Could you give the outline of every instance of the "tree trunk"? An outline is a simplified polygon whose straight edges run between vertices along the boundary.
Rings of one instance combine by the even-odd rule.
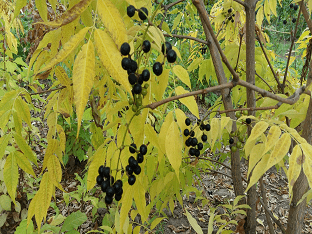
[[[246,81],[254,85],[255,85],[255,14],[256,0],[246,0],[245,2],[247,5],[245,9],[246,11]],[[256,203],[257,199],[256,184],[248,190],[247,199],[247,204],[252,208],[247,210],[247,226],[245,232],[249,234],[256,233]],[[256,106],[255,92],[251,89],[247,89],[247,106],[248,108]],[[255,115],[255,111],[249,111],[249,115]],[[251,132],[251,125],[248,129],[248,136]]]

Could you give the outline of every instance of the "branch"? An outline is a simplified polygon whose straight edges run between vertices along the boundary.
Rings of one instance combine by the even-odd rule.
[[[193,3],[196,7],[198,11],[200,16],[207,27],[217,47],[223,62],[227,67],[233,76],[233,80],[236,81],[240,80],[239,79],[239,76],[232,67],[224,54],[220,46],[219,42],[216,37],[216,36],[213,31],[211,24],[210,24],[208,16],[206,10],[201,4],[199,0],[192,0]]]
[[[275,94],[274,90],[273,89],[261,76],[256,72],[254,73],[269,87],[274,94]]]
[[[305,1],[302,1],[299,3],[300,7],[300,8],[307,24],[310,31],[312,34],[312,20],[311,22],[309,11],[308,13],[307,8],[304,2]]]
[[[234,112],[246,110],[254,111],[261,110],[266,110],[277,109],[281,106],[277,104],[273,106],[263,107],[258,107],[242,108],[232,109],[220,111],[216,110],[218,111],[212,111],[214,112],[218,112],[220,114],[231,112]]]
[[[186,0],[178,0],[178,1],[171,3],[162,7],[166,10],[167,10],[175,5],[180,3]]]
[[[281,89],[281,84],[278,77],[277,76],[273,68],[272,64],[271,64],[266,52],[259,37],[258,32],[257,33],[257,39],[260,45],[264,55],[267,61],[273,75],[278,85],[278,88]]]
[[[294,43],[296,38],[296,34],[299,22],[299,20],[301,12],[302,4],[301,4],[298,15],[295,28],[294,33],[291,37],[291,46],[289,50],[288,58],[285,71],[283,82],[282,89],[282,93],[284,93],[286,80],[287,78],[287,74],[290,61],[291,54]]]
[[[246,8],[247,6],[248,5],[244,2],[240,0],[233,0],[236,2],[240,4]]]
[[[263,27],[263,30],[266,30],[279,33],[286,34],[292,34],[290,32],[286,32],[278,31],[276,30]]]
[[[240,38],[239,36],[240,39],[239,48],[238,55],[235,68],[234,69],[236,72],[238,64],[240,55],[241,47],[242,43],[243,33],[239,33]]]
[[[33,95],[41,94],[49,92],[51,92],[63,89],[67,87],[68,86],[61,86],[61,87],[48,90],[41,91],[36,93],[34,93],[28,94],[32,96]]]
[[[188,39],[196,41],[203,44],[209,45],[210,42],[197,38],[190,36],[180,35],[174,34],[170,35],[168,34],[164,34],[164,36],[169,37],[173,37],[183,39]]]

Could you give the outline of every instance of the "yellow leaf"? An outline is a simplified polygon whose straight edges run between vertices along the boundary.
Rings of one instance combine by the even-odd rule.
[[[292,153],[289,159],[289,168],[288,172],[289,190],[290,196],[291,198],[293,193],[292,189],[300,173],[301,169],[302,157],[302,153],[301,149],[299,145],[296,145],[293,149]]]
[[[159,139],[159,143],[160,149],[164,154],[166,151],[166,145],[165,147],[166,138],[169,127],[173,121],[173,113],[172,111],[168,113],[165,119],[165,120],[162,125],[161,128],[158,139]]]
[[[176,117],[178,125],[181,131],[183,131],[186,127],[187,129],[187,127],[185,123],[186,116],[184,112],[180,109],[178,108],[174,110]]]
[[[120,14],[118,10],[113,3],[109,0],[98,0],[97,3],[97,9],[102,21],[106,28],[109,32],[112,38],[119,48],[122,44],[123,43],[128,41],[127,38],[127,33],[125,25],[123,19]]]
[[[136,191],[133,191],[133,187],[128,184],[125,184],[124,187],[124,192],[121,200],[122,204],[120,212],[120,229],[122,229],[126,219],[127,216],[128,218],[128,214],[130,210],[132,203],[133,193]],[[118,213],[117,211],[116,213]]]
[[[166,153],[170,163],[175,171],[177,176],[178,179],[179,177],[179,171],[182,160],[182,153],[181,148],[182,150],[182,138],[179,130],[177,125],[174,120],[168,129],[165,144],[166,149]]]
[[[14,138],[17,144],[26,157],[37,166],[38,166],[37,162],[37,158],[35,156],[33,152],[27,143],[26,143],[24,138],[18,134],[15,133],[14,136]]]
[[[277,142],[277,141],[279,138],[281,134],[281,131],[279,127],[274,125],[270,128],[270,129],[267,136],[267,139],[264,151],[264,153],[268,152]]]
[[[98,175],[98,169],[100,165],[104,165],[105,157],[104,152],[105,154],[105,149],[103,148],[104,144],[100,146],[94,154],[92,158],[91,158],[92,160],[88,170],[87,187],[87,191],[88,191],[94,187],[96,183],[96,178]],[[89,161],[88,163],[90,163]]]
[[[114,79],[121,84],[121,87],[131,94],[131,89],[128,80],[127,72],[121,68],[121,62],[122,58],[119,51],[116,46],[114,42],[109,35],[105,32],[99,29],[96,29],[94,33],[95,44],[97,51],[98,54],[104,66],[109,73],[112,77]]]
[[[27,173],[35,177],[36,177],[36,176],[29,161],[28,160],[25,156],[24,154],[19,151],[14,151],[14,155],[17,163],[19,167]]]
[[[5,153],[6,148],[8,144],[8,142],[12,136],[11,134],[8,134],[4,135],[4,136],[0,138],[0,160],[1,160]]]
[[[48,141],[48,145],[46,149],[43,163],[42,167],[42,171],[49,165],[47,165],[49,162],[50,156],[51,158],[56,150],[57,146],[57,140],[55,139],[51,139]]]
[[[134,198],[136,206],[138,211],[141,216],[143,224],[147,219],[148,215],[146,203],[145,196],[145,191],[142,184],[137,181],[134,186],[135,193],[133,194],[133,198]],[[137,178],[138,180],[138,175]]]
[[[269,124],[263,121],[258,122],[255,126],[254,126],[248,139],[246,143],[250,141],[256,140],[267,128],[269,125]]]
[[[249,177],[249,175],[252,170],[258,161],[261,160],[261,159],[263,155],[264,145],[263,143],[258,143],[260,144],[255,145],[252,150],[250,154],[249,160],[249,164],[247,177]]]
[[[177,65],[173,67],[173,71],[178,78],[191,89],[191,84],[188,72],[180,65]]]
[[[217,118],[213,118],[211,121],[211,149],[213,148],[215,143],[219,136],[220,132],[220,120]]]
[[[27,123],[29,127],[32,127],[30,117],[30,111],[28,105],[20,98],[22,97],[18,97],[15,101],[14,105],[16,109],[16,110],[21,118]]]
[[[175,18],[173,22],[172,31],[177,27],[181,20],[182,14],[181,12],[180,14],[178,14]]]
[[[14,129],[15,127],[16,134],[20,134],[21,136],[22,126],[22,120],[18,114],[18,112],[14,111],[13,110],[12,116],[13,114],[14,125]]]
[[[259,27],[260,26],[261,27],[262,26],[263,18],[264,18],[263,11],[263,7],[260,7],[260,8],[257,13],[256,17],[256,21]]]
[[[60,163],[58,159],[55,155],[51,155],[49,158],[48,164],[47,166],[50,178],[49,178],[52,184],[58,185],[61,180],[62,176],[62,169]]]
[[[269,4],[271,12],[276,16],[277,16],[276,8],[277,6],[277,0],[270,0],[270,4]]]
[[[59,66],[58,65],[55,69],[55,74],[57,78],[63,86],[69,87],[71,84],[71,82],[67,75],[67,74],[63,67]]]
[[[89,42],[83,46],[81,50],[78,54],[75,60],[73,70],[73,81],[74,99],[76,106],[77,120],[78,118],[77,138],[78,138],[81,125],[82,118],[84,111],[86,105],[89,99],[89,95],[92,88],[94,82],[95,72],[95,60],[94,47],[92,41],[89,40]]]
[[[267,154],[265,155],[264,155],[260,162],[257,164],[252,172],[252,174],[250,178],[250,181],[247,188],[245,192],[247,192],[251,186],[253,186],[266,171],[267,170],[266,168],[268,161],[271,155]]]
[[[25,5],[26,7],[27,1],[28,0],[17,0],[15,4],[14,14],[14,18],[13,19],[17,17],[20,13],[20,11]]]
[[[197,104],[194,97],[192,96],[188,97],[187,97],[179,99],[179,101],[187,107],[193,115],[195,115],[198,119],[199,117],[199,113]],[[182,86],[178,86],[175,90],[176,94],[179,95],[184,94],[189,92],[185,90],[184,89]]]
[[[51,61],[43,68],[39,70],[37,74],[40,73],[47,71],[51,69],[57,64],[61,62],[78,46],[80,42],[84,39],[85,35],[89,29],[89,27],[86,27],[81,30],[68,41],[61,50],[57,53],[55,57],[51,59]]]
[[[284,133],[280,139],[277,142],[270,156],[270,158],[267,165],[267,169],[268,169],[272,166],[280,162],[287,153],[289,150],[289,149],[291,142],[291,138],[289,134],[288,133]]]
[[[35,0],[36,7],[38,10],[40,15],[43,20],[43,21],[47,21],[47,5],[46,1],[40,0]]]
[[[3,171],[3,177],[5,185],[10,196],[13,202],[15,203],[15,199],[16,189],[18,182],[19,172],[18,174],[18,169],[15,157],[13,153],[10,153],[6,159],[6,160]]]
[[[195,218],[192,217],[190,213],[186,210],[184,211],[186,211],[186,215],[188,220],[192,227],[195,231],[198,234],[203,234],[203,232],[201,228],[197,222]]]
[[[165,69],[162,73],[157,79],[158,81],[159,79],[159,83],[157,85],[156,99],[158,100],[162,100],[163,98],[163,96],[167,87],[168,87],[168,82],[170,70],[169,69]]]
[[[163,217],[159,218],[154,219],[154,220],[151,224],[150,229],[152,230],[165,218]]]
[[[150,143],[154,146],[159,149],[158,137],[155,131],[151,125],[147,124],[144,125],[144,130],[146,137]]]

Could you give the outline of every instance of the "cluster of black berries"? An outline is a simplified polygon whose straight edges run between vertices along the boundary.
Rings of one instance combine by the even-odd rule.
[[[137,159],[136,159],[132,156],[128,159],[128,163],[130,163],[126,166],[126,170],[128,177],[128,181],[129,185],[133,185],[135,183],[136,179],[135,175],[133,175],[133,173],[137,175],[139,175],[141,172],[141,168],[139,164],[140,163],[142,163],[144,159],[144,156],[147,152],[147,146],[143,144],[140,147],[139,152],[137,155]],[[132,143],[129,148],[130,153],[134,154],[135,152],[136,154],[137,150],[136,144]]]
[[[150,78],[150,73],[148,69],[144,69],[138,76],[137,72],[138,66],[136,61],[132,60],[130,54],[130,45],[126,42],[121,45],[120,51],[123,56],[127,56],[129,57],[124,57],[121,64],[123,69],[128,71],[128,80],[129,82],[132,86],[132,93],[135,98],[135,100],[130,100],[129,103],[131,105],[135,103],[136,105],[132,105],[132,109],[135,113],[138,107],[142,105],[142,94],[144,97],[147,93],[148,84],[146,84],[142,87],[143,82],[147,82]],[[145,40],[142,45],[142,50],[146,53],[150,52],[151,45],[149,41]]]
[[[238,148],[239,149],[242,148],[244,141],[245,136],[244,135],[246,134],[238,133],[232,131],[230,134],[230,137],[229,141],[230,147],[232,152],[236,152]],[[237,141],[235,143],[234,137],[237,137]]]
[[[296,12],[299,6],[295,4],[291,3],[289,7],[292,9],[293,8]],[[295,23],[296,22],[296,18],[292,18],[292,23]],[[287,24],[287,20],[283,20],[283,24],[286,25]]]
[[[189,137],[185,142],[185,144],[187,147],[191,147],[189,151],[189,153],[192,157],[193,156],[199,157],[200,153],[200,149],[201,151],[203,148],[203,143],[198,141],[199,140],[195,137],[195,133],[192,129],[191,131],[188,129],[184,129],[184,133],[183,131],[184,136]],[[210,124],[205,124],[201,121],[199,120],[197,123],[202,131],[207,130],[205,131],[210,131]],[[203,133],[202,137],[201,135],[201,140],[204,142],[208,141],[207,140],[207,135]],[[191,122],[192,121],[188,118],[186,118],[185,123],[188,126],[190,126]]]
[[[127,8],[127,14],[130,18],[134,16],[136,11],[138,11],[138,15],[141,20],[146,20],[148,15],[148,10],[144,7],[139,8],[141,9],[136,9],[133,5],[129,5]]]
[[[172,49],[172,45],[168,42],[164,42],[166,43],[162,45],[162,52],[166,57],[168,62],[170,63],[174,63],[176,60],[177,56],[176,52]],[[160,76],[162,74],[163,70],[162,63],[158,62],[155,62],[153,66],[153,71],[156,76]]]
[[[227,20],[232,22],[233,23],[234,23],[234,19],[233,19],[235,16],[234,12],[233,14],[231,14],[232,10],[232,8],[229,8],[228,11],[229,15],[227,19]]]
[[[107,204],[111,204],[113,200],[114,194],[115,196],[115,200],[117,201],[121,200],[123,192],[122,185],[123,187],[123,185],[121,180],[117,180],[114,184],[114,176],[113,178],[110,174],[110,169],[109,167],[105,167],[102,165],[101,165],[98,170],[99,175],[96,177],[97,184],[101,186],[101,190],[106,193],[105,199],[105,203]]]
[[[207,47],[203,45],[200,49],[202,54],[204,55],[206,53],[207,49]]]

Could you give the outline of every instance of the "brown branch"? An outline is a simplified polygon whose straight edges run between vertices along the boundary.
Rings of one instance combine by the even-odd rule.
[[[240,37],[239,49],[237,58],[236,65],[234,69],[236,72],[237,69],[239,60],[241,48],[242,43],[243,33],[239,33],[239,37],[240,35],[239,39]]]
[[[266,30],[279,33],[286,34],[292,34],[289,32],[284,32],[271,29],[263,27],[263,30]]]
[[[261,203],[262,205],[267,207],[268,202],[267,201],[266,194],[263,182],[263,177],[261,177],[259,181],[260,182],[260,186],[261,194],[263,200],[263,204]],[[266,209],[265,208],[265,213],[267,222],[269,227],[269,230],[270,234],[274,234],[274,230],[272,222],[270,218],[270,216]]]
[[[260,201],[260,202],[266,211],[272,219],[279,227],[281,230],[283,234],[286,234],[286,232],[283,226],[280,222],[280,221],[276,219],[272,213],[264,203],[261,198]]]
[[[273,106],[263,107],[258,107],[242,108],[232,109],[220,111],[216,110],[218,111],[212,111],[214,112],[218,112],[220,114],[231,112],[234,112],[246,110],[254,111],[261,110],[266,110],[277,109],[281,106],[277,104]]]
[[[305,1],[301,1],[299,4],[300,6],[300,8],[307,24],[310,31],[312,34],[312,22],[310,18],[310,15],[304,2]]]
[[[199,0],[193,0],[193,3],[196,7],[203,22],[207,27],[216,45],[223,62],[227,67],[231,73],[234,81],[238,81],[239,77],[239,75],[238,75],[230,64],[222,50],[214,32],[209,20],[206,10],[201,4]]]
[[[275,94],[274,90],[273,89],[261,76],[256,72],[254,73],[269,87],[274,94]]]
[[[51,92],[63,89],[67,87],[68,86],[61,86],[61,87],[53,89],[41,91],[36,93],[34,93],[28,94],[32,96],[33,95],[41,94],[49,92]]]
[[[246,3],[240,0],[233,0],[236,2],[240,4],[245,7],[247,6]]]
[[[209,45],[210,42],[197,38],[191,36],[181,35],[174,34],[170,35],[168,34],[164,34],[164,36],[169,37],[173,37],[183,39],[188,39],[196,41],[203,44]]]
[[[259,35],[257,35],[257,39],[259,43],[265,57],[269,66],[274,77],[278,85],[278,88],[281,89],[281,84],[278,77],[277,78],[276,72],[275,72],[273,67],[270,61],[264,48],[261,41],[260,40]]]
[[[286,67],[283,81],[282,89],[282,93],[284,93],[285,89],[285,85],[287,77],[288,70],[289,66],[290,60],[292,49],[293,48],[296,37],[297,30],[298,28],[299,20],[301,12],[301,7],[302,9],[301,5],[300,7],[296,23],[295,28],[293,35],[291,35],[291,45],[289,51]]]
[[[186,0],[178,0],[178,1],[171,3],[162,7],[166,10],[167,10],[175,5],[180,3]]]

